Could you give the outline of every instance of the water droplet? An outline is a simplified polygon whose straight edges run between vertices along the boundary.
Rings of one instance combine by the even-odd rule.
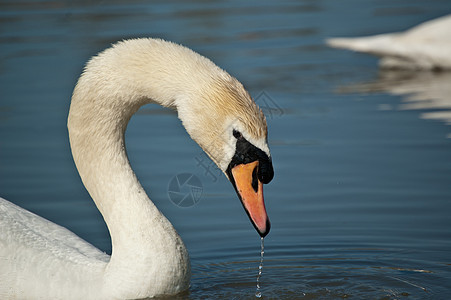
[[[261,237],[261,248],[260,259],[260,263],[258,269],[258,273],[256,281],[256,288],[255,297],[257,298],[261,298],[262,296],[260,285],[260,278],[262,274],[263,263],[264,255],[264,239],[265,238]]]

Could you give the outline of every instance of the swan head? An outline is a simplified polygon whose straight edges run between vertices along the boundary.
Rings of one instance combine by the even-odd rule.
[[[221,71],[221,76],[214,77],[201,89],[200,100],[190,101],[190,105],[183,107],[178,107],[178,114],[189,134],[203,149],[222,171],[233,185],[242,204],[257,232],[263,237],[269,233],[270,224],[265,207],[263,193],[263,184],[269,183],[274,175],[271,157],[267,141],[267,123],[264,115],[240,82],[226,73]]]

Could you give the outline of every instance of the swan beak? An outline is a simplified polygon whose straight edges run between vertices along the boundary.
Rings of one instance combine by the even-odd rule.
[[[255,161],[250,163],[237,165],[231,169],[235,188],[240,199],[249,217],[255,228],[261,237],[265,237],[269,232],[270,228],[270,224],[265,207],[263,193],[263,184],[258,178],[257,174],[258,170],[259,161]]]

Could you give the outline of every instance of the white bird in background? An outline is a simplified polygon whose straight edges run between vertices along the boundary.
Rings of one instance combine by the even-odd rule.
[[[69,136],[73,157],[83,183],[102,214],[110,232],[112,243],[111,257],[97,249],[68,230],[0,198],[0,299],[134,299],[175,294],[189,288],[190,272],[189,257],[184,244],[171,224],[150,200],[132,170],[125,149],[124,133],[131,116],[145,103],[155,103],[174,108],[190,136],[199,144],[231,181],[245,209],[258,233],[263,237],[269,232],[270,226],[264,203],[262,184],[270,182],[273,176],[273,168],[267,141],[267,127],[264,115],[240,83],[205,57],[177,44],[156,39],[136,39],[117,43],[89,61],[74,90],[68,120]]]
[[[367,53],[381,57],[380,64],[382,68],[414,69],[435,70],[451,70],[451,14],[421,24],[401,33],[390,33],[366,37],[346,38],[331,38],[326,40],[326,44],[333,47],[347,49],[359,52]]]

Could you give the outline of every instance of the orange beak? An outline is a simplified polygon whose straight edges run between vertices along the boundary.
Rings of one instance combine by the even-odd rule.
[[[231,171],[235,185],[236,190],[246,211],[254,226],[260,235],[260,236],[265,237],[269,232],[270,228],[270,224],[265,207],[263,193],[263,184],[257,177],[259,161],[255,161],[250,163],[237,165],[231,169]]]

